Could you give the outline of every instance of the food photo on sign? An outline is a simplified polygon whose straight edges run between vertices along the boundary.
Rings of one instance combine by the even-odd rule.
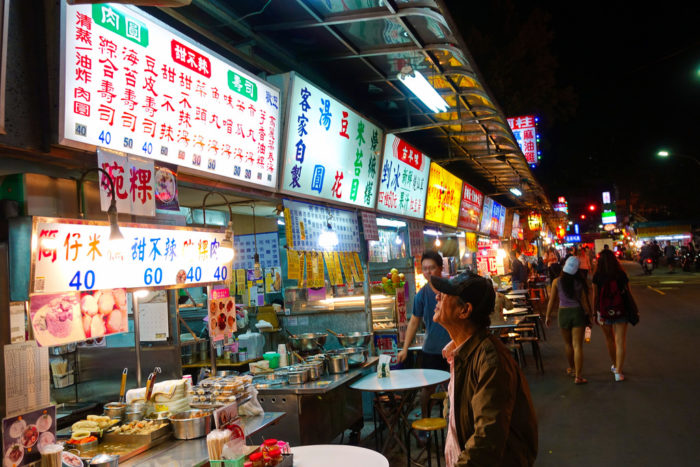
[[[70,292],[51,294],[36,294],[31,296],[29,309],[30,319],[35,338],[40,346],[54,346],[128,331],[126,289],[110,289],[86,292]]]
[[[176,211],[180,210],[178,195],[177,176],[177,168],[174,166],[170,167],[165,165],[157,164],[155,167],[155,193],[156,209]]]
[[[2,425],[3,439],[3,467],[18,467],[31,464],[40,460],[40,450],[45,446],[56,442],[56,416],[55,405],[45,408],[17,416],[5,418]]]

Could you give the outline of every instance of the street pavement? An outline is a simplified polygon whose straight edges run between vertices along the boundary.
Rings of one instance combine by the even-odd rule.
[[[623,262],[630,279],[632,292],[640,308],[640,323],[628,330],[627,355],[624,372],[627,380],[615,383],[601,328],[594,326],[591,343],[584,343],[584,374],[589,384],[573,385],[573,379],[564,373],[567,366],[561,337],[555,321],[547,330],[547,340],[541,343],[545,372],[539,375],[535,370],[529,345],[525,349],[528,366],[524,369],[538,417],[539,439],[539,454],[535,465],[539,467],[672,466],[700,466],[699,442],[700,438],[700,404],[698,398],[700,377],[700,273],[666,274],[667,269],[655,270],[651,276],[644,276],[638,263]],[[392,467],[406,465],[406,458],[397,451],[387,455]],[[372,428],[371,422],[365,425],[363,439]],[[374,449],[374,441],[364,440],[363,445]],[[412,451],[415,455],[420,449],[412,439]],[[444,466],[444,454],[440,452],[441,462]]]
[[[624,266],[630,276],[632,292],[640,309],[640,324],[629,328],[624,382],[615,382],[611,372],[603,335],[599,327],[594,327],[591,342],[584,344],[584,374],[590,383],[575,386],[571,378],[565,375],[566,363],[561,336],[555,326],[549,328],[548,339],[542,346],[545,369],[544,375],[535,374],[532,365],[526,372],[538,416],[539,434],[539,453],[536,466],[656,466],[660,465],[689,466],[700,465],[700,455],[697,450],[700,437],[700,405],[697,398],[700,385],[700,306],[700,274],[667,274],[665,269],[655,270],[651,276],[644,276],[638,263],[625,262]]]

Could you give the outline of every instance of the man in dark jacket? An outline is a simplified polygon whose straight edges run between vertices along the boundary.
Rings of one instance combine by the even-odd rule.
[[[528,275],[527,265],[523,264],[519,258],[516,250],[512,250],[510,254],[511,258],[511,272],[512,290],[520,290],[526,288],[527,285]]]
[[[452,279],[430,277],[431,286],[437,291],[437,303],[434,319],[448,331],[452,340],[443,350],[443,354],[450,364],[451,378],[449,386],[450,412],[445,452],[447,467],[487,466],[532,466],[536,458],[538,445],[536,418],[527,383],[520,369],[500,340],[489,332],[490,314],[493,310],[495,298],[493,289],[487,280],[477,275],[462,274]]]

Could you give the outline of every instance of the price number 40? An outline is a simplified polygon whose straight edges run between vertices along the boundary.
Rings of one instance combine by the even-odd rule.
[[[81,275],[81,271],[77,271],[71,279],[69,283],[69,286],[79,291],[83,285],[85,290],[93,290],[95,283],[95,274],[93,270],[89,270],[82,274]]]

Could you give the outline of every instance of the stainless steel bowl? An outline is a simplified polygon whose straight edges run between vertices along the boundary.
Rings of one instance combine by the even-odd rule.
[[[352,332],[345,334],[339,334],[336,336],[342,347],[366,347],[370,342],[373,334],[370,332]]]
[[[98,467],[117,467],[119,463],[119,455],[111,455],[102,453],[94,457],[88,462],[88,466],[91,467],[95,466]]]
[[[177,439],[193,439],[206,436],[211,431],[213,424],[213,419],[212,412],[200,410],[190,410],[169,416],[169,419],[173,426],[174,437]]]
[[[310,351],[317,350],[324,346],[328,335],[325,333],[303,333],[305,334],[300,334],[288,336],[289,341],[294,350],[299,351]]]
[[[334,374],[344,373],[348,371],[348,359],[347,355],[343,354],[334,354],[330,356],[328,361],[329,373]]]
[[[304,365],[301,367],[307,370],[308,370],[309,374],[308,380],[311,381],[315,381],[319,379],[321,375],[320,376],[320,371],[317,365],[313,365],[307,364],[308,365]]]
[[[145,414],[145,411],[126,411],[123,420],[130,422],[135,421],[139,421],[143,419]]]
[[[123,419],[125,415],[127,407],[125,403],[115,402],[111,402],[106,404],[105,404],[103,409],[105,415],[111,418],[116,419]]]
[[[168,420],[171,414],[167,411],[159,411],[161,412],[156,412],[150,413],[146,416],[143,418],[146,420],[155,420],[159,421],[164,420]]]

